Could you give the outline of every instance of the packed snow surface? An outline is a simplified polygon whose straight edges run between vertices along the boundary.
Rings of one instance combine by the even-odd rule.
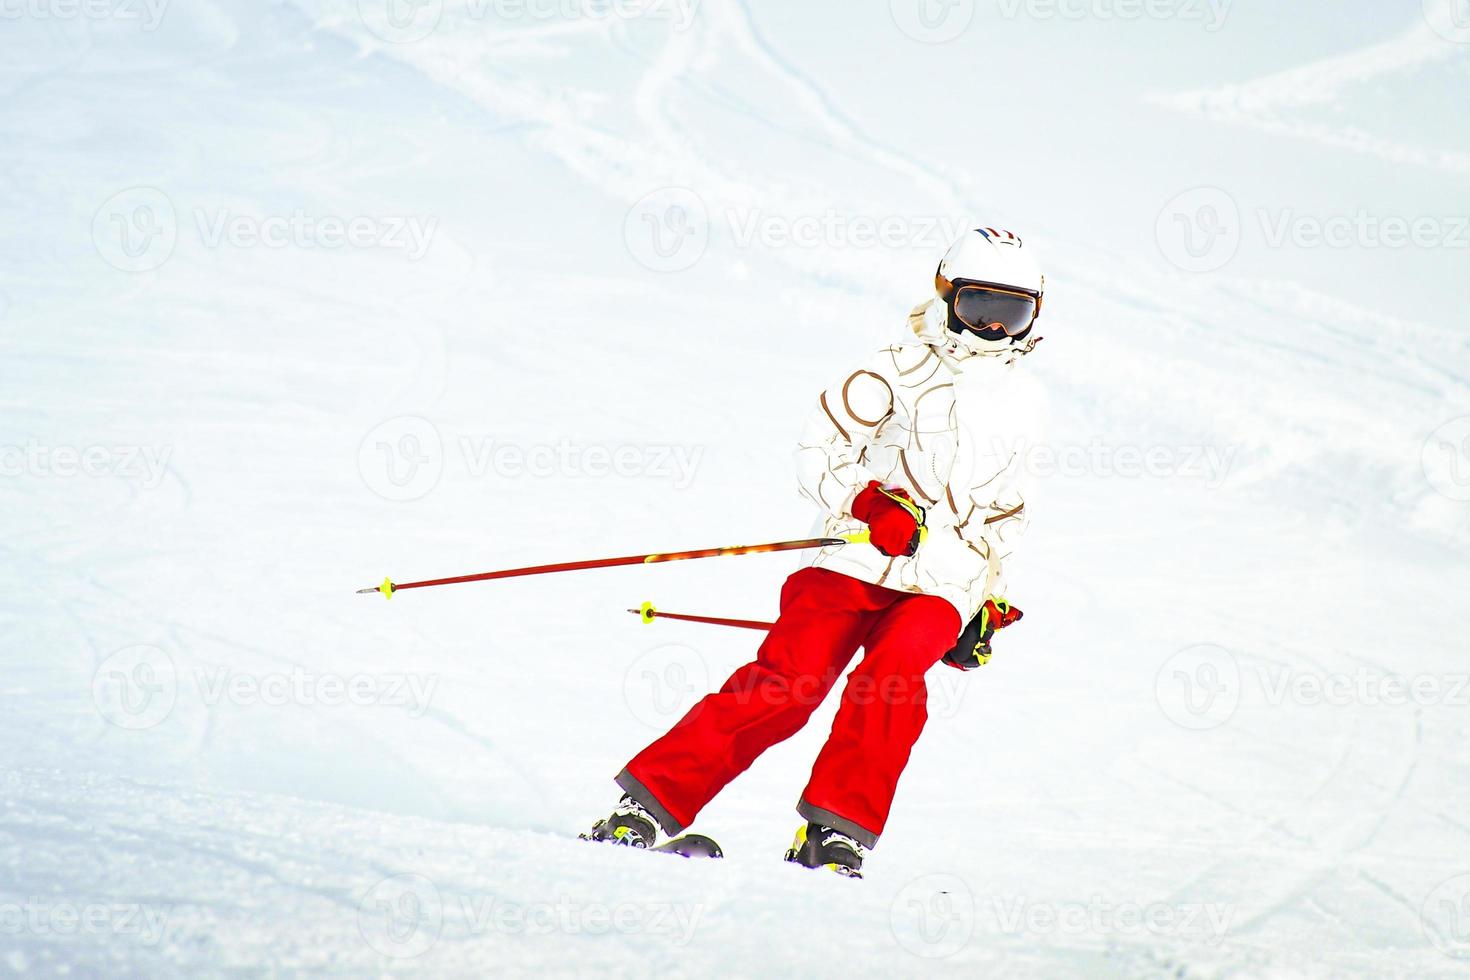
[[[0,976],[538,976],[1451,977],[1470,969],[1470,694],[1464,624],[1470,520],[1470,361],[1464,249],[1467,51],[1452,3],[1163,4],[1157,17],[1048,16],[1031,4],[781,4],[771,0],[597,4],[212,0],[0,5]],[[818,391],[901,333],[950,235],[976,222],[1016,229],[1046,257],[1050,286],[1032,370],[1050,389],[1050,443],[1032,459],[1041,487],[1009,597],[1028,613],[982,671],[933,671],[929,721],[862,883],[784,865],[797,799],[834,707],[766,755],[699,817],[729,857],[706,863],[585,845],[574,837],[616,802],[613,774],[753,652],[756,633],[630,617],[645,599],[671,611],[766,620],[801,555],[765,555],[362,597],[358,588],[528,564],[809,536],[817,515],[796,495],[791,452]],[[1438,222],[1398,248],[1375,238],[1392,218]],[[1346,246],[1315,245],[1303,220],[1346,232]]]

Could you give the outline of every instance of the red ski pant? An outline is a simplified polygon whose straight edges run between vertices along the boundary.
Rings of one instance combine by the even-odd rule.
[[[861,646],[867,651],[849,678],[829,737],[817,759],[797,810],[803,817],[849,834],[871,848],[883,830],[900,775],[927,720],[925,672],[953,647],[961,628],[959,613],[944,599],[882,588],[826,569],[806,568],[789,577],[781,593],[781,614],[753,661],[738,669],[717,692],[706,696],[667,733],[633,758],[618,777],[619,786],[652,811],[668,834],[678,834],[722,788],[751,765],[763,751],[800,731]]]

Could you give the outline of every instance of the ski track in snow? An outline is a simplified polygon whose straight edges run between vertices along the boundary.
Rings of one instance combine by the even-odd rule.
[[[1446,42],[1445,32],[1463,34],[1465,30],[1455,0],[1425,0],[1422,11],[1414,11],[1411,25],[1397,37],[1302,66],[1212,90],[1153,94],[1149,101],[1172,109],[1322,143],[1335,148],[1373,155],[1398,164],[1437,167],[1452,173],[1470,173],[1470,154],[1441,147],[1409,145],[1364,130],[1363,125],[1344,125],[1340,119],[1330,120],[1294,118],[1291,110],[1331,107],[1341,110],[1343,91],[1368,83],[1381,83],[1464,57],[1464,45]]]
[[[590,847],[571,838],[615,799],[609,776],[657,728],[637,716],[636,669],[672,646],[716,682],[750,652],[749,638],[630,624],[621,610],[643,595],[730,615],[768,615],[783,563],[769,556],[695,569],[592,573],[559,587],[460,588],[379,603],[349,594],[388,568],[429,573],[666,543],[715,543],[806,521],[785,455],[810,391],[863,353],[850,337],[794,336],[785,307],[891,310],[890,342],[915,294],[910,265],[877,251],[826,270],[821,252],[736,250],[718,233],[694,278],[647,279],[633,264],[604,263],[583,281],[551,267],[512,198],[573,202],[593,251],[619,248],[628,206],[664,185],[696,187],[713,215],[755,206],[773,212],[989,214],[1004,195],[910,156],[871,132],[764,30],[752,3],[707,4],[683,34],[592,21],[497,31],[450,2],[432,39],[380,44],[345,0],[253,6],[199,2],[168,26],[160,65],[187,70],[199,103],[178,95],[158,68],[134,70],[106,31],[26,73],[1,76],[8,98],[55,99],[87,133],[125,110],[135,131],[109,162],[80,160],[62,138],[0,153],[0,177],[28,210],[38,245],[8,252],[0,358],[21,366],[0,441],[173,445],[167,479],[151,491],[125,480],[1,482],[5,716],[0,722],[0,974],[98,976],[714,976],[1455,976],[1457,964],[1431,945],[1419,910],[1436,883],[1469,870],[1463,707],[1271,704],[1258,670],[1415,676],[1462,669],[1456,602],[1470,520],[1425,487],[1416,456],[1427,432],[1470,402],[1470,347],[1460,334],[1378,316],[1284,283],[1168,278],[1036,228],[1057,268],[1039,369],[1052,384],[1059,443],[1232,447],[1239,457],[1220,488],[1182,480],[1057,479],[1026,551],[1026,625],[981,676],[943,679],[955,711],[935,711],[867,880],[855,885],[782,865],[793,800],[834,706],[715,801],[697,827],[726,845],[726,862],[688,862]],[[191,202],[445,216],[432,254],[421,263],[213,252],[187,240],[158,274],[98,273],[84,229],[107,194],[145,179],[168,187],[185,227]],[[370,493],[355,461],[361,439],[385,418],[431,417],[451,452],[462,433],[538,445],[564,438],[703,446],[697,494],[650,481],[476,480],[459,460],[425,502],[399,505]],[[427,707],[206,703],[199,685],[221,669],[253,675],[431,673],[440,683]],[[1176,727],[1155,702],[1155,677],[1177,649],[1222,642],[1243,668],[1239,708],[1210,732]],[[110,726],[92,702],[93,674],[115,651],[141,643],[165,650],[179,673],[178,705],[154,730]],[[1214,904],[1230,914],[1224,934],[1016,925],[1014,908],[1064,913],[1098,902],[1187,910]],[[729,346],[720,359],[693,357],[659,306],[691,311]],[[763,140],[735,155],[703,114],[723,110],[759,128]],[[87,905],[112,910],[87,931],[14,918]],[[109,98],[77,77],[96,60],[115,69]],[[245,136],[178,134],[233,114]],[[560,307],[598,309],[600,331],[560,322]],[[603,67],[633,94],[631,112],[607,103]],[[1414,609],[1398,641],[1382,634],[1384,609]],[[546,397],[570,376],[579,398]]]

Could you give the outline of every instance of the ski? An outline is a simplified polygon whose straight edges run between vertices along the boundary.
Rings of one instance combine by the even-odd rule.
[[[721,848],[712,838],[698,834],[691,834],[677,837],[649,850],[660,853],[669,853],[688,858],[720,859],[724,856]]]
[[[621,846],[630,846],[634,849],[677,855],[687,858],[701,858],[716,859],[723,858],[722,848],[711,838],[698,834],[681,835],[654,847],[646,847],[636,843],[656,832],[649,823],[647,834],[632,832],[638,823],[627,824],[613,831],[608,831],[608,821],[599,821],[591,831],[579,835],[579,840],[600,843],[610,843]]]

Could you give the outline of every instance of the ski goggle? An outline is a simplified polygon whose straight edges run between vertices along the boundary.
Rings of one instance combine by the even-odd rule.
[[[1016,338],[1025,334],[1031,327],[1040,311],[1040,298],[1031,294],[1000,286],[973,283],[957,284],[944,283],[950,288],[941,288],[941,294],[949,305],[955,319],[966,329],[986,339],[997,340],[1007,337]]]

